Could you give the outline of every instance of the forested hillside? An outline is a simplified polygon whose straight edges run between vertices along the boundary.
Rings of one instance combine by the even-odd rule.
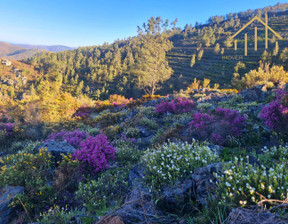
[[[129,97],[140,97],[144,92],[144,86],[139,83],[139,73],[135,72],[135,67],[143,63],[143,51],[158,47],[145,44],[144,37],[150,38],[158,36],[155,40],[166,54],[170,66],[174,73],[163,81],[163,85],[158,89],[158,93],[164,94],[186,88],[196,78],[200,79],[209,78],[212,83],[219,83],[223,87],[231,87],[231,80],[235,71],[235,67],[238,62],[245,63],[236,71],[243,75],[250,70],[258,67],[260,60],[275,64],[282,64],[286,59],[288,44],[287,40],[288,18],[287,4],[279,4],[273,7],[268,7],[254,11],[250,10],[238,13],[231,13],[225,16],[216,16],[209,18],[208,23],[203,25],[198,24],[194,27],[188,24],[182,29],[176,27],[177,20],[171,23],[162,21],[161,18],[151,18],[148,23],[139,29],[138,36],[116,41],[112,44],[79,48],[75,50],[56,53],[44,53],[30,59],[27,63],[35,65],[40,73],[48,77],[61,74],[63,81],[62,88],[74,95],[86,94],[95,99],[107,99],[110,94],[119,94]],[[270,31],[269,36],[269,48],[264,53],[264,27],[256,23],[251,24],[245,31],[248,35],[248,56],[240,60],[224,60],[222,56],[244,55],[244,34],[240,35],[238,41],[238,50],[234,51],[233,43],[228,38],[236,32],[245,24],[256,15],[264,21],[265,13],[268,13],[269,25],[282,36],[284,40],[278,40]],[[254,51],[254,25],[258,25],[258,52]],[[150,52],[148,57],[152,60],[156,58]],[[276,41],[278,41],[277,53],[275,50]]]

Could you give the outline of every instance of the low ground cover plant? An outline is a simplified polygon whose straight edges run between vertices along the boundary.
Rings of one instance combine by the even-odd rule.
[[[143,157],[143,161],[146,165],[147,169],[147,173],[146,178],[148,183],[155,189],[160,189],[165,185],[174,183],[179,179],[184,177],[192,173],[194,169],[219,161],[219,157],[214,153],[209,148],[206,143],[200,143],[194,139],[191,144],[185,142],[181,142],[177,143],[171,142],[165,143],[159,146],[152,149],[148,149],[145,153]]]

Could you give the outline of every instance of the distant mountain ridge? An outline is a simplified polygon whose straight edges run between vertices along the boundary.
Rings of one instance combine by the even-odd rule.
[[[18,44],[12,43],[14,44],[10,44],[12,45],[20,47],[27,49],[36,49],[48,51],[54,52],[58,52],[67,50],[71,50],[75,49],[75,48],[62,45],[49,45],[51,46],[45,45],[38,45],[22,44]]]
[[[49,46],[41,45],[18,44],[13,43],[1,42],[0,40],[0,57],[1,57],[14,60],[20,60],[26,58],[30,58],[37,54],[38,53],[46,51],[53,52],[59,52],[67,50],[73,50],[74,48],[66,46],[60,45],[53,45]]]
[[[11,60],[20,60],[25,58],[29,58],[44,50],[34,49],[27,49],[17,46],[12,45],[6,42],[0,42],[0,57],[6,58]]]

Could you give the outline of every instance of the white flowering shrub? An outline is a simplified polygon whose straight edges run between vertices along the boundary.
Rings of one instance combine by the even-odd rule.
[[[128,185],[128,171],[124,168],[118,168],[109,170],[103,173],[95,180],[90,180],[86,183],[80,182],[78,186],[78,190],[76,193],[76,198],[82,201],[84,206],[88,212],[94,213],[98,210],[104,209],[104,208],[112,206],[122,202],[124,198],[127,193]]]
[[[268,168],[266,166],[262,165],[258,167],[254,167],[245,160],[247,159],[239,158],[235,157],[233,162],[230,162],[224,165],[224,173],[221,175],[214,174],[217,179],[219,180],[217,189],[218,193],[221,198],[220,204],[228,204],[234,206],[240,206],[251,205],[255,204],[265,198],[272,199],[285,200],[287,196],[288,190],[288,163],[274,163],[272,167]]]
[[[61,208],[58,206],[53,207],[55,208],[51,207],[47,212],[40,213],[40,217],[42,217],[36,221],[43,224],[60,223],[70,223],[70,222],[73,217],[80,216],[80,217],[86,215],[84,210],[79,210],[77,209],[68,211],[67,208]],[[80,220],[83,221],[85,220]]]
[[[279,145],[281,146],[278,147],[274,146],[275,147],[267,148],[266,146],[262,149],[260,150],[264,153],[260,155],[259,156],[259,160],[261,163],[262,164],[269,167],[273,165],[275,163],[284,162],[288,161],[288,145],[284,146]]]
[[[219,162],[219,157],[214,153],[210,150],[206,143],[200,143],[194,140],[191,144],[185,142],[175,143],[169,142],[157,147],[154,149],[148,149],[145,153],[143,157],[144,162],[147,167],[147,172],[146,179],[149,184],[152,184],[152,188],[159,189],[169,183],[175,183],[176,180],[182,177],[184,177],[192,173],[195,168],[202,167],[215,162]]]

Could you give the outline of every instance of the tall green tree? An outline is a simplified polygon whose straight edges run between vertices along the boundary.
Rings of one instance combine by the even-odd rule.
[[[170,36],[166,32],[162,32],[161,28],[163,23],[160,17],[155,18],[151,17],[148,22],[148,27],[144,22],[143,29],[138,29],[139,38],[140,38],[142,42],[142,46],[138,52],[138,57],[134,66],[133,72],[137,78],[137,86],[141,88],[148,94],[154,95],[155,91],[160,88],[160,84],[169,79],[172,75],[173,71],[169,65],[166,56],[166,52],[170,50],[173,46],[171,41],[167,38]]]

